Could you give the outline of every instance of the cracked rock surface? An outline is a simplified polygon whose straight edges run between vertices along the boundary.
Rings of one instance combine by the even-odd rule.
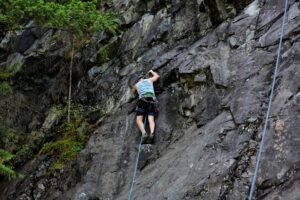
[[[120,22],[126,31],[120,36],[120,43],[115,55],[109,63],[93,63],[88,70],[82,72],[78,70],[78,82],[74,97],[79,102],[101,107],[105,115],[70,169],[65,171],[49,180],[37,175],[48,164],[35,160],[37,174],[12,184],[0,184],[4,188],[0,195],[1,199],[24,199],[127,200],[133,174],[140,136],[136,127],[134,109],[136,101],[129,101],[130,85],[138,75],[153,69],[160,73],[160,80],[155,85],[160,108],[160,113],[157,119],[155,145],[143,145],[132,200],[196,200],[200,199],[225,200],[243,200],[247,198],[256,160],[256,155],[263,128],[276,58],[280,28],[283,16],[284,1],[276,0],[237,1],[229,0],[192,0],[188,1],[168,0],[164,1],[158,0],[141,1],[133,0],[120,1],[116,0],[110,4],[120,13]],[[296,0],[289,0],[289,4],[278,78],[260,167],[254,199],[265,200],[298,200],[300,196],[300,69],[300,2]],[[81,60],[92,60],[96,52],[83,53]],[[27,184],[31,180],[35,180],[33,185]],[[51,82],[52,88],[56,84]]]

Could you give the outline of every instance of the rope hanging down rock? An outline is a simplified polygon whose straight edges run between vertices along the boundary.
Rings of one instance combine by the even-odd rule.
[[[139,161],[139,159],[141,151],[142,145],[143,137],[141,134],[141,137],[139,145],[138,152],[136,160],[134,172],[132,181],[130,190],[128,196],[128,200],[131,200],[131,197],[133,189],[135,182],[137,170],[138,165]],[[144,122],[144,126],[146,129],[147,117],[148,116],[145,116]]]
[[[277,74],[278,76],[278,70],[279,64],[283,38],[284,32],[285,23],[287,11],[288,4],[288,0],[285,0],[285,8],[282,22],[281,29],[279,44],[279,45],[277,53],[276,65],[275,66],[273,79],[271,91],[269,98],[268,108],[267,113],[265,118],[265,122],[262,136],[257,157],[255,169],[249,194],[248,199],[248,200],[252,200],[252,198],[255,187],[259,166],[261,159],[262,151],[264,144],[265,137],[267,130],[268,123],[269,117],[271,110],[273,97],[276,84]]]

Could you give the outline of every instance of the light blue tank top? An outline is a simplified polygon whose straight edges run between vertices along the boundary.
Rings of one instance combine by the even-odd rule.
[[[152,94],[153,99],[156,99],[153,85],[152,81],[149,79],[144,79],[144,80],[136,84],[138,93],[139,94],[139,98],[148,97],[149,94]]]

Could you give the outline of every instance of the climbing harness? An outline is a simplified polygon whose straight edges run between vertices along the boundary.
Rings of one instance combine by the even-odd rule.
[[[155,104],[157,102],[155,99],[154,101],[152,97],[145,97],[147,98],[144,97],[139,99],[140,100],[147,103],[151,104]]]
[[[128,200],[131,200],[131,196],[135,182],[137,170],[138,165],[139,161],[140,154],[141,152],[143,137],[143,135],[141,135],[141,137],[139,145],[138,152],[136,160],[134,172],[132,181],[130,190],[128,196]],[[145,116],[144,122],[144,126],[146,129],[147,118],[146,114]]]
[[[252,196],[255,188],[255,184],[256,182],[259,165],[261,159],[262,151],[264,145],[264,141],[267,130],[269,116],[271,111],[272,103],[272,101],[274,93],[278,71],[279,63],[280,59],[280,55],[282,44],[283,37],[284,31],[285,21],[287,12],[288,0],[286,0],[285,3],[285,7],[284,14],[281,27],[281,32],[278,50],[277,53],[276,66],[275,66],[273,79],[271,91],[269,99],[267,114],[266,114],[264,127],[262,137],[259,148],[259,151],[257,157],[255,169],[253,177],[249,195],[248,198],[248,200],[252,200]]]
[[[137,101],[136,107],[136,111],[141,112],[145,112],[149,113],[149,111],[155,112],[154,113],[156,118],[159,113],[159,107],[158,102],[157,100],[152,98],[152,97],[143,98],[145,97],[141,98]]]

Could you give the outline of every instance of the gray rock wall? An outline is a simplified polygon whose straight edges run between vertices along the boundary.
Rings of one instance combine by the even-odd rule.
[[[178,200],[215,199],[242,200],[247,198],[254,168],[258,146],[260,140],[265,117],[279,40],[279,34],[283,13],[284,1],[255,1],[248,5],[249,1],[164,1],[116,1],[112,4],[120,13],[120,22],[125,30],[115,57],[107,63],[97,63],[79,79],[74,96],[78,101],[100,108],[105,114],[87,143],[86,147],[72,164],[72,168],[54,175],[49,179],[35,174],[31,177],[14,185],[7,186],[1,195],[8,199],[85,199],[122,200],[127,198],[131,183],[140,135],[134,122],[134,107],[136,101],[129,102],[130,85],[137,75],[144,73],[151,69],[157,70],[161,77],[159,82],[155,85],[160,106],[160,113],[157,119],[156,140],[155,145],[143,145],[142,153],[132,199],[142,200]],[[286,23],[279,73],[262,161],[258,175],[255,199],[268,200],[299,200],[300,170],[299,108],[300,98],[300,43],[299,39],[300,15],[300,1],[289,0],[288,17]],[[83,59],[91,61],[95,55],[91,50]],[[37,163],[37,173],[42,173],[45,164]],[[28,181],[34,181],[33,185],[27,185]]]

